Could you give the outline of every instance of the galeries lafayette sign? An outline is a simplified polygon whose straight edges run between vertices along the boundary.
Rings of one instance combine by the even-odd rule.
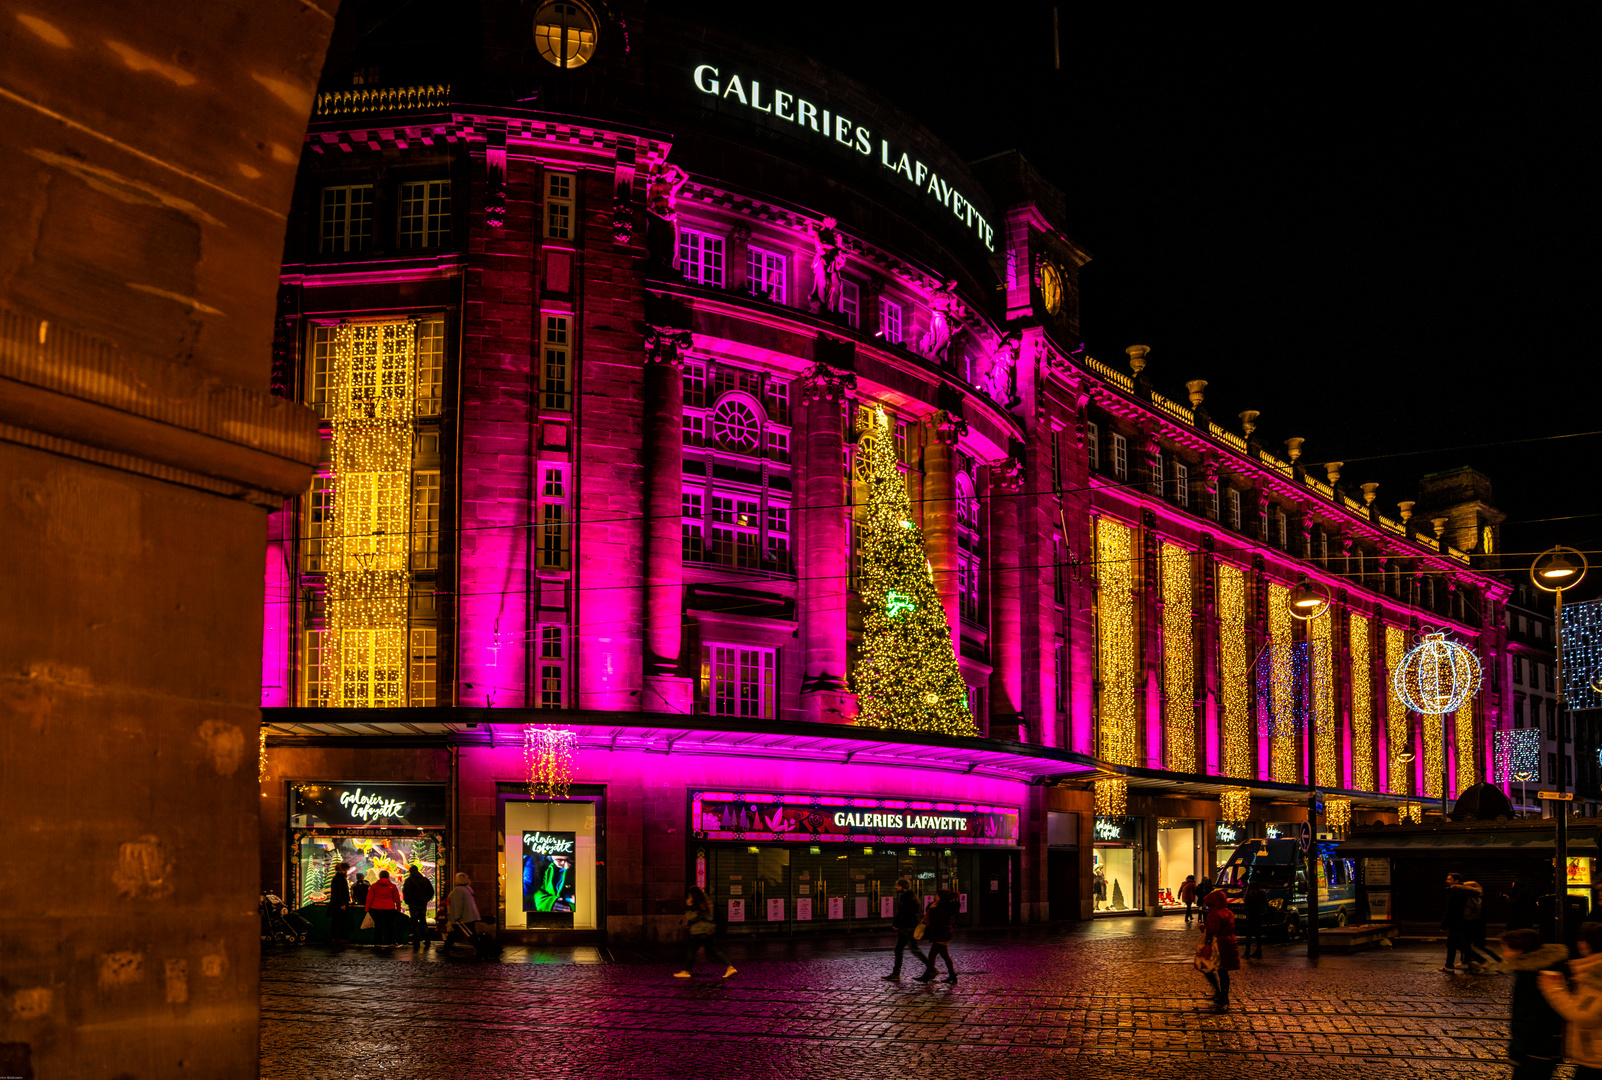
[[[792,91],[777,86],[770,80],[703,63],[692,70],[691,77],[696,90],[726,104],[736,104],[813,133],[817,133],[862,156],[876,159],[881,167],[951,213],[963,227],[973,232],[989,251],[995,251],[993,227],[973,203],[925,163],[856,120]]]
[[[1016,845],[1018,841],[1018,813],[1017,809],[958,802],[930,802],[782,793],[694,791],[691,802],[692,832],[696,839],[746,841],[850,842],[871,843],[893,840],[956,845]]]

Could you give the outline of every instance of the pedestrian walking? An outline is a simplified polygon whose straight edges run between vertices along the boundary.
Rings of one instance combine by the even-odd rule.
[[[379,874],[379,880],[373,883],[366,893],[365,908],[374,920],[376,945],[387,947],[394,943],[395,923],[402,905],[402,897],[399,889],[390,879],[389,870],[382,870]]]
[[[1210,946],[1216,959],[1216,969],[1203,973],[1215,989],[1214,1002],[1227,1005],[1231,985],[1230,972],[1240,969],[1240,961],[1234,917],[1228,905],[1227,897],[1222,890],[1208,887],[1200,890],[1204,933],[1204,946]]]
[[[1508,930],[1500,938],[1503,948],[1503,965],[1513,976],[1511,1008],[1509,1055],[1514,1064],[1513,1080],[1548,1080],[1563,1056],[1564,1020],[1547,1000],[1539,986],[1539,973],[1546,971],[1565,972],[1569,949],[1561,944],[1544,945],[1537,931],[1526,928]]]
[[[412,942],[414,948],[427,944],[429,935],[427,920],[427,905],[436,896],[436,890],[431,880],[421,872],[420,868],[414,863],[410,867],[402,889],[403,898],[411,920]]]
[[[331,943],[345,943],[349,941],[351,895],[348,877],[348,868],[341,864],[337,864],[330,870],[329,893],[329,908],[332,922],[331,931]]]
[[[892,974],[880,977],[885,981],[900,982],[904,953],[908,949],[928,967],[930,963],[929,957],[917,946],[916,930],[922,919],[919,903],[909,878],[898,878],[895,884],[896,893],[893,912],[893,923],[897,936]]]
[[[1456,873],[1448,873],[1445,880],[1446,894],[1441,925],[1447,936],[1447,952],[1445,964],[1439,969],[1444,972],[1454,972],[1457,955],[1461,952],[1467,968],[1475,959],[1468,943],[1466,921],[1466,909],[1471,897],[1471,892]]]
[[[916,981],[928,982],[934,979],[937,973],[936,959],[944,957],[948,974],[943,982],[954,985],[958,980],[948,946],[953,936],[953,923],[959,904],[955,893],[948,889],[939,889],[935,900],[924,913],[925,939],[931,943],[924,974],[916,977]]]
[[[1575,1080],[1602,1080],[1602,923],[1585,923],[1579,929],[1577,937],[1578,958],[1569,962],[1569,971],[1575,981],[1572,990],[1568,984],[1569,980],[1560,972],[1543,970],[1538,976],[1538,985],[1544,997],[1566,1022],[1565,1056],[1576,1065]]]
[[[473,945],[476,926],[482,919],[476,902],[476,897],[472,888],[469,875],[459,871],[454,877],[454,887],[447,899],[447,918],[445,935],[442,945],[447,951],[455,935],[459,934],[467,944]]]
[[[1463,934],[1465,945],[1466,968],[1473,974],[1487,974],[1487,964],[1495,962],[1495,957],[1489,952],[1486,942],[1486,919],[1483,888],[1478,882],[1466,881],[1462,884],[1469,894],[1464,906]]]
[[[1249,958],[1253,957],[1253,946],[1255,943],[1255,958],[1262,958],[1261,948],[1263,943],[1268,906],[1267,890],[1260,882],[1253,880],[1247,887],[1243,904],[1246,923],[1246,942],[1245,955]]]
[[[677,978],[691,978],[697,953],[703,946],[706,950],[708,958],[722,963],[727,967],[722,978],[729,978],[738,972],[716,941],[716,923],[711,903],[701,887],[690,887],[686,897],[686,915],[685,919],[688,929],[683,968],[673,975]]]
[[[1188,875],[1179,888],[1179,899],[1185,904],[1185,919],[1188,926],[1192,922],[1193,912],[1193,906],[1196,900],[1197,890],[1197,883],[1194,875]]]

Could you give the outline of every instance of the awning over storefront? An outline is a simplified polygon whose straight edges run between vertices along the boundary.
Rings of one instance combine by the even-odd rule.
[[[520,746],[525,726],[552,726],[574,731],[579,749],[626,752],[775,759],[910,768],[1039,783],[1055,780],[1089,780],[1105,774],[1089,755],[995,739],[950,737],[886,729],[708,716],[686,717],[677,715],[569,713],[541,710],[429,709],[382,710],[263,709],[269,745],[358,745],[381,738],[396,745]]]

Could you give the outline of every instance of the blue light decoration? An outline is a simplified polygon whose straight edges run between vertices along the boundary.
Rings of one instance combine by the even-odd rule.
[[[1602,599],[1565,605],[1562,612],[1561,645],[1562,649],[1561,668],[1565,706],[1572,711],[1602,708]]]
[[[1539,782],[1542,736],[1539,728],[1517,728],[1494,732],[1495,774],[1498,782],[1503,784]]]
[[[1320,641],[1288,644],[1270,644],[1263,649],[1254,665],[1259,733],[1275,737],[1292,737],[1311,731],[1315,734],[1325,734],[1326,720],[1317,716],[1313,703],[1318,699],[1316,682],[1322,677],[1319,673],[1333,671],[1332,665],[1321,662],[1328,647],[1327,643]]]

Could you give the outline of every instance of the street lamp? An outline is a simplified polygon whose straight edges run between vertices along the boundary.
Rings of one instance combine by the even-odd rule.
[[[1530,570],[1530,579],[1537,589],[1554,594],[1554,640],[1558,727],[1556,782],[1559,795],[1567,792],[1564,769],[1568,759],[1567,721],[1564,715],[1565,701],[1562,667],[1562,600],[1564,590],[1579,586],[1589,568],[1584,554],[1574,549],[1559,545],[1544,552],[1533,561]],[[1558,942],[1566,941],[1565,924],[1567,888],[1567,800],[1558,800],[1561,804],[1556,809],[1554,856],[1557,900],[1555,914],[1555,935]]]
[[[1296,588],[1291,591],[1289,602],[1290,614],[1297,619],[1310,622],[1324,614],[1330,608],[1330,601],[1326,591],[1321,587],[1310,584],[1304,575]]]
[[[1412,818],[1412,774],[1409,766],[1416,758],[1416,752],[1407,749],[1396,756],[1397,760],[1404,765],[1405,779],[1405,799],[1404,810],[1408,819]]]

